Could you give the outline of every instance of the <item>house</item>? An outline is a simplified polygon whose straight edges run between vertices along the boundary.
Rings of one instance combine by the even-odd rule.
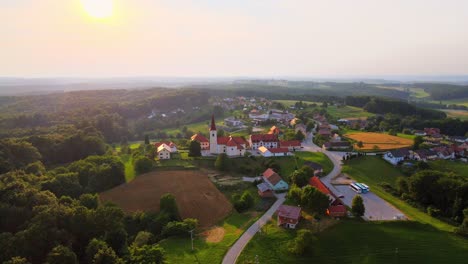
[[[157,155],[158,159],[162,160],[166,160],[171,158],[171,150],[170,146],[169,146],[165,144],[161,144],[157,149]]]
[[[303,164],[306,166],[308,166],[314,170],[314,175],[319,175],[323,173],[323,169],[322,165],[319,164],[314,162],[308,161]]]
[[[307,136],[307,129],[306,125],[302,124],[296,124],[295,127],[295,132],[296,134],[299,130],[304,136]]]
[[[224,119],[224,123],[226,126],[233,127],[239,127],[243,125],[242,121],[233,117],[229,117]]]
[[[449,140],[453,142],[459,143],[463,143],[468,142],[468,138],[461,136],[452,136],[448,138],[450,139]]]
[[[320,128],[318,132],[318,134],[322,136],[327,138],[331,136],[331,130],[328,128]]]
[[[425,131],[421,130],[415,130],[414,133],[414,135],[419,136],[426,136],[427,135]]]
[[[274,194],[272,190],[269,186],[269,185],[265,183],[261,183],[257,185],[258,193],[260,197],[265,198],[274,197]]]
[[[260,146],[264,146],[267,148],[278,148],[279,146],[279,140],[277,135],[271,134],[253,134],[255,135],[250,135],[249,139],[249,143],[252,149],[255,150],[259,148]]]
[[[423,161],[434,160],[438,158],[438,156],[436,152],[432,150],[424,149],[419,149],[421,150],[411,151],[411,158],[412,158],[419,161]]]
[[[435,146],[440,145],[441,141],[442,141],[442,137],[439,135],[433,135],[435,136],[428,137],[424,137],[424,143],[426,143],[426,144]]]
[[[280,135],[281,131],[280,130],[277,126],[272,126],[269,131],[268,134],[272,134],[277,136]]]
[[[293,140],[289,141],[280,141],[280,148],[288,148],[289,151],[293,151],[298,150],[302,148],[301,143],[299,140]]]
[[[299,207],[286,205],[282,205],[278,208],[277,213],[277,222],[278,226],[281,226],[286,228],[295,229],[297,224],[298,224],[301,217],[301,208]]]
[[[331,191],[316,175],[309,180],[309,185],[316,188],[321,192],[328,196],[330,202],[326,212],[329,216],[334,217],[345,217],[347,213],[347,210],[343,203],[338,197],[338,196]]]
[[[332,137],[330,141],[333,142],[341,142],[342,140],[342,138],[338,135],[340,134],[335,133]]]
[[[438,158],[446,160],[449,159],[454,159],[455,157],[455,152],[453,148],[445,146],[441,146],[431,149],[436,152],[438,156]]]
[[[201,150],[209,150],[210,148],[210,144],[208,139],[204,136],[200,134],[196,134],[191,137],[191,141],[197,141],[201,146]]]
[[[389,151],[383,156],[384,159],[393,165],[397,165],[400,162],[410,157],[410,153],[408,149],[397,149]]]
[[[260,154],[264,157],[269,157],[284,156],[288,156],[292,155],[289,150],[288,148],[267,148],[264,146],[262,146],[258,148],[259,155]]]
[[[438,128],[424,128],[424,132],[429,136],[440,135],[440,129]]]
[[[345,141],[341,141],[339,142],[327,142],[322,145],[322,149],[327,150],[345,150],[350,148],[351,146],[351,144],[349,142]]]
[[[163,144],[165,144],[170,147],[171,150],[169,151],[172,153],[177,153],[178,150],[176,144],[171,141],[160,141],[162,142],[158,142],[154,143],[155,148],[158,149],[158,147],[162,145]]]
[[[266,184],[274,191],[284,191],[288,190],[289,186],[288,185],[273,169],[269,168],[262,175],[262,177]]]

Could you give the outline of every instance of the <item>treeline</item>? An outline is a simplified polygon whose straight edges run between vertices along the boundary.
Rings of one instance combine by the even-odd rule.
[[[345,98],[345,102],[347,105],[364,108],[366,111],[377,114],[386,114],[390,113],[399,115],[404,116],[418,116],[422,118],[429,119],[439,119],[446,118],[446,114],[442,112],[428,109],[419,108],[406,102],[381,98],[370,96],[349,96]]]
[[[468,181],[463,177],[448,173],[431,170],[422,170],[417,172],[408,178],[399,178],[397,182],[397,193],[402,198],[418,206],[422,206],[431,216],[451,218],[454,221],[461,223],[464,221],[464,210],[468,209]],[[468,235],[467,229],[464,235]]]
[[[188,231],[197,227],[197,219],[180,219],[175,199],[171,194],[161,197],[159,213],[147,213],[139,212],[126,215],[120,208],[110,204],[100,204],[97,194],[82,193],[79,181],[88,180],[88,187],[93,185],[92,181],[100,181],[103,176],[111,182],[116,173],[123,175],[123,166],[113,167],[113,157],[92,157],[85,160],[50,172],[36,173],[21,171],[13,171],[0,176],[0,263],[47,263],[51,264],[76,263],[101,264],[106,263],[157,264],[164,262],[164,250],[156,244],[162,239],[172,236],[186,236]]]
[[[424,89],[427,93],[429,93],[432,99],[437,100],[446,100],[464,98],[468,98],[468,86],[455,85],[449,84],[427,83],[415,83],[414,86],[415,87]]]

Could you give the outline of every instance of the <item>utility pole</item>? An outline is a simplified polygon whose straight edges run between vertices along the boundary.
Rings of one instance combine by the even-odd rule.
[[[193,229],[189,231],[191,236],[191,248],[193,252],[194,250],[194,248],[193,239],[194,241],[193,237],[193,233],[194,229]]]

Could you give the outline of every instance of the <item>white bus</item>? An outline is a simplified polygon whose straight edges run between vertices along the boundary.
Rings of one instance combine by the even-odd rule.
[[[360,183],[356,183],[354,184],[358,186],[357,187],[361,188],[361,192],[364,193],[368,193],[369,191],[369,187],[367,185]]]
[[[351,189],[357,193],[362,193],[362,189],[354,183],[352,183],[349,185]]]

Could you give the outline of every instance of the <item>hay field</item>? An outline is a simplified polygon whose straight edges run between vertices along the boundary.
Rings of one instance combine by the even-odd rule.
[[[403,148],[412,146],[413,140],[390,135],[386,134],[370,132],[357,132],[345,134],[345,137],[349,138],[355,141],[354,147],[357,149],[366,151],[373,150],[387,150]],[[358,147],[356,143],[362,141],[364,147],[360,148]]]

